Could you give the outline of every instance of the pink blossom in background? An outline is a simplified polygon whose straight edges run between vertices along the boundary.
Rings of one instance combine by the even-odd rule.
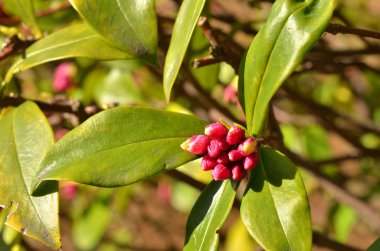
[[[72,182],[66,182],[62,184],[60,190],[61,190],[60,193],[63,199],[67,200],[68,201],[72,201],[76,197],[78,190],[78,186],[76,183]]]
[[[66,62],[62,63],[55,69],[53,83],[53,90],[57,92],[65,91],[66,90],[74,85],[73,79],[76,73],[76,68],[74,64]]]

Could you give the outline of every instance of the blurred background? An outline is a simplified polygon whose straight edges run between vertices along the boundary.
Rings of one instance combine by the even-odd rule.
[[[347,244],[357,250],[365,250],[380,234],[380,40],[345,34],[333,35],[331,29],[311,51],[304,61],[276,95],[272,103],[274,118],[270,126],[273,143],[300,167],[310,201],[315,243],[313,250],[349,250]],[[76,100],[85,106],[106,109],[110,107],[123,105],[142,106],[193,114],[211,122],[222,118],[227,121],[245,121],[237,97],[237,77],[233,66],[223,62],[195,69],[191,68],[193,60],[210,55],[210,44],[200,28],[196,29],[175,87],[172,101],[167,105],[164,99],[162,84],[163,62],[178,9],[182,0],[156,0],[159,30],[159,58],[157,66],[151,66],[136,60],[127,60],[103,62],[80,58],[49,63],[18,74],[13,82],[12,91],[23,98],[64,105]],[[186,219],[202,188],[211,180],[210,173],[200,171],[199,161],[194,161],[179,169],[130,186],[112,189],[97,188],[68,182],[60,182],[60,217],[63,251],[100,251],[136,250],[147,251],[181,250],[184,242]],[[207,17],[211,27],[224,33],[241,52],[247,49],[254,36],[266,20],[273,1],[245,0],[209,0],[203,14]],[[339,0],[332,22],[347,26],[380,32],[380,2],[375,0]],[[43,34],[48,34],[80,21],[80,17],[66,0],[34,0],[38,26]],[[239,209],[235,207],[221,233],[221,251],[245,251],[260,250],[259,246],[251,239],[239,217]],[[31,29],[21,22],[20,16],[13,12],[7,1],[0,1],[0,42],[7,43],[12,35],[21,34],[23,40],[33,41]],[[22,236],[5,226],[0,226],[0,250],[49,250],[33,241]],[[46,115],[54,129],[57,140],[85,119],[74,113],[46,111]],[[15,55],[5,55],[4,47],[0,59],[0,75],[4,76]],[[7,215],[0,211],[2,222]]]

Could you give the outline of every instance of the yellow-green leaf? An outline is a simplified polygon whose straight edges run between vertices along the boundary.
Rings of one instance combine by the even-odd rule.
[[[155,10],[155,4],[153,0],[70,0],[71,3],[86,21],[101,35],[112,45],[127,53],[137,58],[141,58],[155,64],[157,47],[157,20]]]
[[[6,224],[27,236],[37,240],[56,250],[61,246],[58,218],[58,185],[52,183],[48,186],[44,187],[44,194],[37,197],[31,196],[31,183],[37,172],[41,161],[45,154],[54,142],[52,130],[43,114],[34,103],[28,102],[19,107],[7,110],[0,120],[0,207],[8,207],[10,212],[7,217]]]

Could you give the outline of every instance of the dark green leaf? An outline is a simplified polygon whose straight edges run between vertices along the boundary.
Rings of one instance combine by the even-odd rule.
[[[56,183],[44,188],[47,195],[36,197],[31,197],[31,183],[37,172],[42,159],[48,149],[52,146],[54,141],[52,131],[46,119],[43,114],[34,103],[25,103],[18,108],[9,110],[0,118],[0,195],[0,205],[3,207],[10,207],[10,212],[6,221],[7,225],[28,236],[42,242],[46,245],[54,249],[59,249],[61,245],[58,221],[58,198],[57,193],[58,187]]]
[[[366,250],[369,251],[376,251],[380,250],[380,238],[379,238]]]
[[[102,0],[70,0],[71,3],[84,19],[112,45],[127,53],[135,57],[144,59],[152,63],[156,61],[157,39],[157,24],[154,0],[110,0],[106,1]]]
[[[180,68],[188,46],[194,29],[205,3],[205,0],[184,0],[180,8],[174,27],[170,44],[166,57],[165,61],[164,72],[164,91],[167,102],[169,101],[170,97],[171,91]]]
[[[74,57],[83,57],[92,58],[100,60],[108,60],[132,58],[132,56],[121,51],[105,42],[105,40],[86,24],[78,24],[65,28],[46,37],[35,43],[27,49],[25,55],[20,57],[9,70],[4,81],[9,82],[14,74],[47,62]]]
[[[35,16],[35,12],[32,0],[3,0],[2,2],[6,11],[9,12],[18,17],[26,24],[31,28],[34,34],[37,38],[42,36],[40,35],[42,35],[37,23]]]
[[[185,245],[183,250],[187,251],[191,251],[195,250],[200,251],[210,251],[218,249],[219,241],[219,236],[218,232],[226,219],[232,207],[236,192],[233,184],[230,180],[226,180],[223,182],[212,181],[202,193],[195,204],[188,218],[186,229],[186,236]]]
[[[270,100],[280,86],[290,75],[313,45],[317,42],[324,31],[331,17],[335,5],[333,0],[302,0],[298,1],[278,0],[274,4],[270,15],[267,22],[255,38],[250,47],[247,54],[244,65],[244,87],[239,91],[244,91],[244,101],[247,120],[247,127],[250,133],[254,135],[261,134],[266,122],[268,107]]]
[[[126,185],[149,177],[155,174],[175,168],[197,157],[187,153],[180,148],[180,144],[192,135],[202,133],[206,123],[192,116],[169,112],[165,112],[141,108],[119,107],[102,112],[94,116],[67,134],[50,149],[42,163],[40,172],[36,181],[38,183],[44,180],[70,180],[80,183],[109,187]]]
[[[304,251],[311,250],[311,246],[312,230],[311,225],[310,210],[305,189],[300,174],[292,162],[280,153],[270,148],[261,148],[260,153],[260,162],[257,168],[252,171],[248,187],[242,199],[241,212],[242,219],[252,237],[266,250],[271,251],[283,250]]]

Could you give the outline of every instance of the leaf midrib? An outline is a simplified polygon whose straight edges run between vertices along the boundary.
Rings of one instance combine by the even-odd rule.
[[[217,205],[211,209],[213,209],[213,210],[207,212],[208,215],[209,213],[213,215],[213,211],[214,213],[219,207],[219,203],[221,198],[225,191],[227,187],[227,183],[223,183],[223,188],[219,195],[217,199]],[[210,217],[208,221],[207,221],[208,223],[205,229],[206,230],[205,232],[207,233],[212,221],[213,217]],[[200,247],[201,248],[202,248],[204,243],[206,239],[206,235],[203,235],[202,241]],[[215,198],[213,198],[213,203],[215,200]],[[203,226],[206,222],[205,222],[201,225]],[[218,235],[216,232],[215,235]]]
[[[263,173],[267,182],[268,188],[271,195],[270,197],[273,203],[276,213],[276,215],[281,225],[282,229],[287,241],[289,248],[291,248],[291,243],[290,245],[289,239],[285,230],[283,223],[280,218],[279,215],[276,205],[275,201],[272,195],[272,190],[270,184],[269,184],[267,175],[264,167],[265,167],[263,162],[262,161],[262,154],[260,150],[260,156],[259,160],[261,165],[262,165]]]
[[[27,184],[23,173],[22,166],[22,165],[19,158],[19,151],[17,145],[15,132],[14,125],[14,121],[16,113],[14,113],[13,116],[11,126],[12,130],[12,137],[14,144],[14,149],[17,157],[17,161],[19,168],[17,169],[20,173],[22,178],[24,187],[28,196],[27,196],[33,207],[35,213],[38,217],[38,218],[44,227],[45,226],[45,222],[42,219],[36,206],[29,193]],[[29,226],[26,226],[26,230],[28,227]]]

